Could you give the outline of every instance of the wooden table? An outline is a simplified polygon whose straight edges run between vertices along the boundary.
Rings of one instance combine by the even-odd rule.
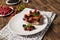
[[[57,15],[55,19],[50,27],[44,37],[43,40],[60,40],[60,0],[32,0],[27,4],[24,5],[29,8],[33,8],[38,9],[43,11],[43,10],[47,11],[51,11],[56,13]],[[7,24],[12,17],[11,15],[13,14],[10,15],[6,17],[0,17],[0,30]],[[7,0],[0,0],[0,5],[6,5],[5,1]],[[17,5],[11,6],[15,9],[16,9],[16,8],[20,3]],[[15,13],[16,12],[12,13],[15,14]],[[22,3],[22,2],[21,1],[21,3]],[[8,6],[8,5],[7,4],[7,6]],[[16,11],[17,10],[15,10],[15,11]]]

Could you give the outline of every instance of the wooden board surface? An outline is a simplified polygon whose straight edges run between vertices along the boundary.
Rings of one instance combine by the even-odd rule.
[[[49,11],[56,13],[57,15],[55,19],[50,27],[42,40],[60,40],[60,0],[29,0],[31,1],[27,4],[24,5],[29,8],[34,8],[40,10],[41,10],[44,11],[42,10]],[[12,17],[11,14],[10,16],[4,17],[0,17],[0,30],[7,24]],[[4,5],[8,6],[10,5],[6,5],[5,1],[6,3],[6,0],[0,0],[0,5],[6,6]],[[16,8],[20,3],[17,5],[12,6],[15,10]],[[13,14],[15,14],[17,13],[15,13],[16,9]]]

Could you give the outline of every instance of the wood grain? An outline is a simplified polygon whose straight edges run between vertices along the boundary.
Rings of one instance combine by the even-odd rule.
[[[37,9],[43,11],[41,10],[50,11],[56,13],[57,15],[54,21],[53,22],[45,35],[42,40],[60,40],[60,0],[29,0],[31,1],[27,4],[25,4],[26,7],[31,8]],[[9,21],[12,17],[11,14],[10,16],[4,17],[0,17],[0,29],[2,29]],[[2,5],[6,6],[4,5],[8,6],[10,5],[6,5],[6,2],[5,4],[6,0],[0,0],[0,5]],[[14,7],[17,7],[20,3],[17,5],[12,6],[15,10],[16,8]],[[12,14],[14,14],[13,12]],[[21,3],[22,3],[22,2],[21,1]],[[15,11],[14,10],[14,12],[15,12]]]

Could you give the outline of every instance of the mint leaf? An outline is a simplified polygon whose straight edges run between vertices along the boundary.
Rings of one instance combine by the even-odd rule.
[[[39,14],[35,13],[37,14],[33,14],[34,17],[39,16]]]

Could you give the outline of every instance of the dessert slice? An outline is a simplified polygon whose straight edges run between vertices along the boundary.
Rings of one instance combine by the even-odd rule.
[[[43,23],[42,18],[43,20],[43,16],[44,15],[40,14],[40,12],[36,10],[32,11],[30,10],[29,14],[25,14],[23,20],[27,22],[28,23],[34,24],[35,25],[39,25]]]
[[[33,25],[29,24],[25,25],[27,24],[23,24],[23,27],[25,31],[31,31],[35,29],[35,27]]]

